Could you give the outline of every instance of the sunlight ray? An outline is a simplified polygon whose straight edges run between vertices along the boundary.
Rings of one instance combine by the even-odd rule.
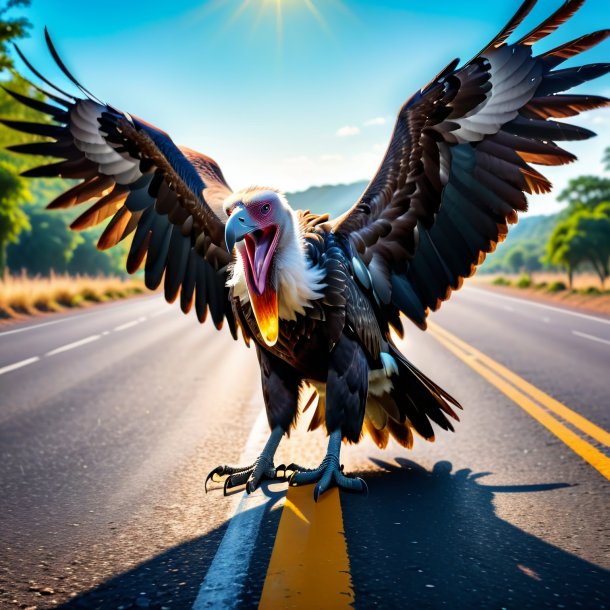
[[[332,38],[333,36],[330,28],[318,9],[315,5],[313,0],[303,0],[304,4],[314,18],[327,35],[328,35]]]

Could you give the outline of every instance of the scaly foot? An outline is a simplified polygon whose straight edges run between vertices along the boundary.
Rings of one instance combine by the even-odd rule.
[[[284,433],[283,429],[278,426],[272,430],[271,434],[261,454],[252,465],[244,467],[235,467],[224,465],[219,466],[211,471],[205,479],[205,489],[207,493],[207,485],[210,480],[214,482],[221,482],[223,477],[227,477],[224,481],[224,494],[227,495],[227,490],[245,484],[247,493],[251,493],[256,490],[263,479],[276,479],[285,480],[286,469],[283,465],[277,468],[274,465],[273,460],[275,452]],[[278,475],[281,471],[284,475]]]
[[[286,471],[294,470],[289,480],[291,486],[305,485],[317,482],[314,491],[314,498],[316,502],[321,494],[330,488],[334,482],[339,488],[349,491],[368,494],[368,488],[363,478],[346,476],[340,463],[339,457],[341,438],[341,431],[334,431],[330,436],[327,454],[318,468],[312,469],[305,469],[293,464],[285,468]]]
[[[277,468],[274,466],[273,461],[262,455],[252,465],[244,467],[235,467],[224,465],[219,466],[211,471],[206,478],[205,485],[206,493],[209,480],[221,483],[224,477],[224,495],[227,495],[227,491],[238,486],[245,484],[247,493],[251,493],[257,489],[263,480],[285,480],[285,468],[283,465]]]

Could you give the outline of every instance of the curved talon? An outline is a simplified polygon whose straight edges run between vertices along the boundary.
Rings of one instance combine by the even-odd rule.
[[[224,479],[223,492],[227,496],[227,491],[242,484],[246,484],[246,492],[249,494],[255,491],[258,487],[260,482],[265,479],[275,480],[274,479],[286,480],[286,465],[281,465],[276,468],[270,459],[264,457],[256,460],[255,463],[247,467],[218,466],[207,475],[204,486],[207,494],[208,490],[208,484],[210,480],[214,482],[221,482],[222,477],[227,477]],[[281,477],[279,472],[284,472]]]
[[[212,480],[213,482],[217,482],[219,481],[215,481],[213,477],[216,475],[222,475],[223,471],[225,467],[223,466],[218,466],[209,473],[206,478],[204,484],[205,493],[207,494],[208,490],[207,486],[209,481]]]
[[[209,473],[205,481],[205,489],[207,494],[207,485],[209,481],[220,482],[220,477],[226,476],[223,487],[223,492],[226,497],[228,490],[243,484],[246,484],[246,493],[251,493],[258,487],[261,480],[265,479],[274,479],[279,478],[278,474],[282,469],[284,473],[283,479],[285,479],[286,472],[286,468],[283,464],[276,468],[273,463],[273,457],[284,432],[283,428],[276,426],[272,431],[270,436],[262,452],[252,465],[244,467],[235,467],[224,465],[218,466]]]
[[[286,467],[285,471],[290,471],[294,473],[311,471],[312,469],[304,467],[303,467],[295,463],[292,463],[287,466]]]

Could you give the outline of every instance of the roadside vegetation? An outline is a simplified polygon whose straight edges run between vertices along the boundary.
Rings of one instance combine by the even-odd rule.
[[[145,289],[143,281],[139,279],[126,279],[100,276],[96,277],[84,276],[56,275],[52,273],[47,277],[40,276],[32,278],[24,274],[17,276],[5,275],[0,282],[0,319],[14,318],[46,312],[62,311],[67,308],[82,307],[111,300],[124,298],[143,293]]]
[[[6,147],[35,140],[36,136],[28,136],[2,125],[0,129],[0,320],[88,305],[138,294],[145,290],[142,279],[125,278],[124,261],[128,247],[122,244],[107,252],[98,251],[96,244],[103,227],[78,233],[70,230],[69,225],[80,212],[78,208],[51,212],[45,209],[48,203],[72,185],[72,181],[22,178],[21,173],[42,162],[38,159],[11,152]],[[43,101],[45,96],[13,72],[13,57],[7,53],[12,43],[28,35],[30,24],[22,15],[29,7],[30,0],[0,0],[0,76],[3,87],[0,91],[0,118],[36,122],[46,121],[45,116],[17,102],[5,89]]]
[[[476,285],[483,286],[510,294],[540,301],[546,301],[603,314],[610,315],[610,287],[601,288],[598,276],[591,272],[574,275],[572,288],[570,288],[567,272],[555,272],[541,271],[536,273],[526,274],[485,274],[477,275],[470,281]]]

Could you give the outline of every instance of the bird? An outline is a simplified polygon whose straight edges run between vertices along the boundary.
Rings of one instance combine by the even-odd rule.
[[[73,96],[47,79],[16,49],[37,82],[29,82],[39,93],[33,97],[8,91],[20,102],[47,116],[41,123],[4,119],[4,125],[42,138],[9,147],[10,151],[59,160],[25,171],[28,177],[58,177],[80,181],[47,205],[50,209],[85,208],[70,226],[78,231],[108,220],[97,247],[107,249],[131,237],[125,269],[132,274],[143,267],[146,286],[153,291],[162,285],[167,302],[179,301],[183,313],[193,310],[202,323],[208,315],[219,330],[225,324],[233,337],[255,346],[270,433],[261,455],[250,465],[214,467],[205,480],[224,484],[224,492],[243,485],[250,494],[266,479],[288,479],[290,485],[314,484],[315,499],[332,487],[366,494],[364,479],[344,473],[340,461],[341,443],[357,443],[366,431],[381,449],[392,439],[409,450],[416,434],[433,442],[436,427],[452,432],[462,405],[401,354],[391,332],[403,335],[405,321],[425,330],[427,317],[461,287],[527,209],[527,194],[550,192],[552,183],[533,166],[566,165],[577,158],[556,142],[588,139],[594,132],[559,120],[610,104],[606,97],[566,93],[572,88],[610,72],[610,62],[564,68],[563,62],[607,39],[610,30],[597,31],[535,55],[532,48],[580,10],[585,0],[568,0],[542,22],[513,42],[508,42],[537,1],[525,0],[498,35],[466,64],[456,58],[402,105],[380,167],[355,204],[337,217],[293,209],[280,189],[257,185],[233,191],[213,158],[174,143],[169,135],[144,120],[101,101],[69,72],[45,28],[46,45],[61,72],[81,93]],[[289,434],[299,415],[299,396],[311,392],[305,408],[314,409],[309,429],[325,426],[328,437],[327,453],[318,467],[275,466],[275,453],[282,438]]]

